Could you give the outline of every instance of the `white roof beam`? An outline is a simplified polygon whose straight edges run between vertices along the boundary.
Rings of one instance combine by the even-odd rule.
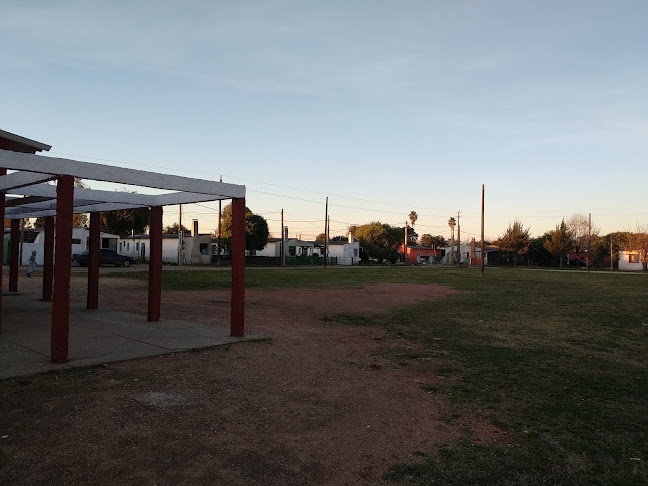
[[[29,172],[25,171],[22,171],[0,176],[0,191],[7,191],[13,189],[50,181],[56,179],[56,175]]]
[[[245,186],[157,173],[78,161],[69,159],[46,157],[36,155],[0,150],[0,167],[16,170],[23,170],[61,175],[68,175],[85,179],[133,185],[154,188],[213,195],[225,198],[245,198]]]

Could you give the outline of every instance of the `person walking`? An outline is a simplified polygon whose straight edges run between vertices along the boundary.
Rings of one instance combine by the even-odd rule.
[[[31,279],[31,275],[36,269],[36,256],[37,252],[33,251],[28,261],[30,266],[30,270],[26,272],[27,276]]]

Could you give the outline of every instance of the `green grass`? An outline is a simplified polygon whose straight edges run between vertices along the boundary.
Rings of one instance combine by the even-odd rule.
[[[410,484],[521,484],[532,485],[557,484],[648,485],[648,363],[646,356],[648,341],[648,283],[645,276],[575,272],[551,272],[516,269],[487,269],[486,279],[473,269],[380,267],[376,268],[328,269],[247,270],[247,287],[352,288],[382,282],[441,283],[472,292],[397,310],[389,318],[373,321],[351,314],[336,314],[330,319],[348,325],[384,325],[399,336],[417,344],[405,352],[394,349],[392,359],[419,364],[418,357],[440,358],[430,383],[422,385],[421,392],[447,396],[454,404],[458,415],[466,411],[503,429],[507,434],[507,444],[475,444],[469,436],[435,450],[423,451],[417,463],[394,465],[384,478]],[[167,289],[229,288],[230,272],[164,272],[163,287]]]

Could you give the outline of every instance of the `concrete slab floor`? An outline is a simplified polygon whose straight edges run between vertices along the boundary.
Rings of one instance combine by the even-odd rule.
[[[108,309],[87,310],[83,304],[70,304],[70,328],[68,362],[63,364],[53,364],[50,359],[51,303],[40,301],[33,295],[11,295],[2,298],[2,333],[0,337],[0,379],[33,374],[54,370],[68,369],[203,348],[245,341],[265,339],[257,335],[247,335],[241,338],[231,338],[229,328],[210,327],[203,324],[171,319],[148,323],[145,316]]]

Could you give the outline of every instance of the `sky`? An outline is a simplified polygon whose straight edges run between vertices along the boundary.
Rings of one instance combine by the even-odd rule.
[[[648,2],[641,0],[598,1],[396,0],[236,0],[28,1],[0,0],[0,128],[53,146],[48,155],[98,163],[241,184],[247,186],[247,207],[266,218],[273,236],[281,236],[281,209],[291,236],[310,240],[323,231],[327,196],[332,235],[345,235],[348,225],[374,221],[403,226],[411,210],[417,211],[416,233],[449,236],[448,218],[460,214],[462,239],[479,237],[482,183],[485,187],[485,237],[494,240],[516,220],[539,236],[575,214],[590,214],[601,235],[648,225],[646,194],[648,142]],[[201,233],[217,228],[217,203],[183,206],[183,224],[198,218]],[[178,222],[178,207],[165,208],[165,225]],[[106,189],[103,184],[89,181],[90,188]]]

